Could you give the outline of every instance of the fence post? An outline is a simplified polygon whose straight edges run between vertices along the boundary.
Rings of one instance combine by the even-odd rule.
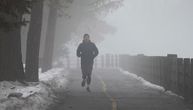
[[[171,70],[171,90],[176,93],[177,93],[177,89],[178,91],[177,87],[178,81],[177,68],[177,55],[174,55],[172,59]]]
[[[137,61],[137,56],[132,57],[134,58],[134,72],[132,72],[138,75],[137,68],[138,68]]]
[[[168,90],[175,90],[175,88],[177,84],[176,85],[176,81],[177,77],[176,79],[177,75],[177,55],[173,54],[168,54],[167,57],[166,66],[165,70],[166,68],[165,78],[164,76],[165,80],[165,89]]]
[[[105,65],[104,55],[101,55],[101,67],[104,68],[106,67],[104,67]]]
[[[157,57],[153,57],[152,62],[153,60],[153,68],[152,69],[154,70],[152,70],[154,78],[152,82],[155,84],[157,84],[158,77],[157,79],[158,75],[158,71],[157,67],[158,65],[157,61]]]
[[[140,68],[141,76],[142,77],[144,77],[145,73],[146,75],[145,70],[145,66],[146,62],[145,64],[146,57],[144,56],[142,56],[140,63],[141,61],[141,68],[140,66],[141,70]]]
[[[191,78],[190,82],[191,81],[190,83],[191,91],[189,92],[192,93],[192,94],[189,94],[192,96],[190,96],[191,98],[192,103],[193,101],[193,63],[193,59],[191,59],[191,74],[190,72],[191,75],[190,80]]]
[[[105,58],[106,66],[105,67],[109,68],[110,64],[110,55],[108,54],[107,53]]]
[[[150,57],[150,82],[154,83],[153,82],[154,76],[154,69],[153,71],[154,67],[154,64],[153,57]]]
[[[111,54],[111,60],[110,58],[111,64],[111,66],[109,67],[114,68],[114,56],[115,55]]]
[[[151,57],[147,57],[146,60],[147,58],[146,66],[147,74],[145,76],[145,80],[146,78],[149,82],[151,78]]]
[[[189,58],[185,58],[184,61],[184,82],[185,80],[184,86],[184,90],[185,94],[184,92],[185,101],[190,101],[190,93],[191,95],[190,90],[190,84],[192,79],[190,78],[191,68],[190,63],[190,59]]]
[[[144,65],[143,69],[144,73],[143,72],[143,77],[146,78],[146,77],[149,73],[149,68],[148,64],[149,64],[148,56],[144,57]]]
[[[157,77],[156,81],[158,85],[162,84],[160,82],[160,78],[161,74],[160,76],[161,72],[161,65],[160,61],[161,63],[161,58],[159,57],[156,58],[157,66],[157,75],[156,73]]]
[[[183,58],[178,58],[177,60],[177,64],[178,70],[177,68],[178,74],[178,92],[177,93],[182,96],[184,96],[184,65],[183,61],[184,63]]]
[[[160,85],[163,86],[164,86],[164,81],[165,67],[165,60],[166,58],[165,57],[161,57],[160,60]]]
[[[116,53],[115,59],[116,63],[115,61],[115,67],[118,68],[119,66],[118,65],[119,61],[118,56]]]
[[[132,70],[132,66],[131,64],[132,60],[131,62],[131,56],[129,55],[127,55],[125,61],[128,63],[124,63],[127,65],[127,69],[125,69],[129,72],[133,71]],[[120,57],[119,58],[120,60]],[[119,63],[119,65],[120,65],[120,64]]]

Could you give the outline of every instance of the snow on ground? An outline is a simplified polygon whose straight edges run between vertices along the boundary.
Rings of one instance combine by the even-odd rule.
[[[147,81],[143,78],[133,73],[128,73],[130,72],[120,69],[119,69],[123,74],[128,75],[133,78],[139,80],[141,82],[142,82],[143,85],[148,87],[154,89],[164,92],[169,95],[178,97],[182,99],[185,99],[183,97],[176,94],[171,91],[165,91],[164,87],[157,85]]]
[[[40,82],[38,83],[29,83],[29,86],[26,86],[18,82],[10,82],[6,81],[0,82],[0,110],[46,110],[52,103],[56,101],[56,97],[54,95],[54,90],[62,88],[65,88],[68,81],[67,80],[68,71],[63,68],[56,68],[44,73],[40,73]],[[9,95],[12,94],[12,96]]]

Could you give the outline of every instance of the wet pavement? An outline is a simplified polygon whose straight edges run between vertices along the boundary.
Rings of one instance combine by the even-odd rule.
[[[66,89],[64,90],[57,91],[57,95],[60,100],[59,103],[56,104],[52,110],[190,110],[187,105],[183,102],[183,100],[178,97],[169,95],[164,92],[149,87],[144,85],[140,81],[122,73],[119,70],[115,69],[105,69],[101,70],[95,70],[93,71],[91,87],[90,86],[91,92],[87,92],[85,88],[81,87],[81,74],[80,70],[71,70],[69,77],[68,75],[69,83]]]

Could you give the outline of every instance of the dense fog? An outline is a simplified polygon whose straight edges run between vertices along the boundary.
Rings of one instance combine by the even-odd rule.
[[[123,53],[136,54],[143,53],[147,55],[165,56],[168,53],[173,54],[177,54],[181,57],[193,57],[193,53],[191,50],[193,38],[193,1],[189,0],[125,0],[123,4],[125,5],[113,13],[108,15],[105,19],[107,23],[113,25],[117,31],[113,34],[108,34],[104,41],[100,45],[100,47],[103,52],[118,53]]]

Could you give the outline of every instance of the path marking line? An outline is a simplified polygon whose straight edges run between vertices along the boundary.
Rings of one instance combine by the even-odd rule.
[[[117,110],[117,103],[116,99],[111,96],[107,91],[107,88],[105,83],[102,79],[102,78],[98,76],[99,79],[103,86],[103,91],[108,98],[109,98],[112,103],[112,110]]]

